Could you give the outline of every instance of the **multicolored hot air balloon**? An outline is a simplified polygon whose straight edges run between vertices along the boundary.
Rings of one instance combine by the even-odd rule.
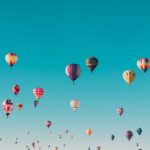
[[[16,95],[19,93],[20,89],[19,84],[18,86],[17,84],[12,87],[12,92]]]
[[[7,119],[8,117],[13,110],[14,106],[12,101],[9,99],[8,99],[4,100],[4,102],[2,104],[2,110],[3,108],[5,115],[6,113]]]
[[[139,128],[137,130],[138,135],[141,135],[142,134],[142,130],[143,129]]]
[[[127,131],[126,131],[125,135],[128,140],[130,141],[133,136],[133,132],[129,130]]]
[[[23,104],[19,103],[16,105],[18,110],[20,111],[23,107]]]
[[[115,137],[114,135],[111,135],[111,139],[112,141],[116,138]]]
[[[95,57],[88,57],[86,60],[86,65],[90,70],[91,72],[95,69],[98,64],[98,59]]]
[[[35,88],[34,90],[33,88],[33,93],[36,98],[36,100],[38,100],[42,97],[44,93],[44,89],[40,88]]]
[[[65,70],[66,74],[73,82],[80,76],[81,70],[79,65],[77,64],[69,64],[66,68]]]
[[[140,58],[137,62],[137,64],[138,68],[144,72],[147,72],[148,68],[149,70],[150,64],[150,60],[147,58]]]
[[[127,70],[123,72],[123,79],[129,84],[131,84],[134,79],[135,79],[136,75],[134,71],[130,70]]]
[[[70,105],[73,110],[74,111],[75,111],[79,108],[80,104],[80,102],[76,99],[72,100],[72,102],[71,100]]]
[[[14,53],[8,53],[5,57],[5,59],[9,66],[12,67],[15,63],[16,65],[16,63],[18,60],[18,56]]]
[[[44,123],[47,128],[49,128],[51,125],[51,121],[47,121]]]
[[[86,134],[90,136],[91,136],[93,132],[92,129],[91,130],[90,128],[86,130]]]
[[[116,113],[120,116],[122,116],[123,112],[124,114],[124,109],[121,107],[116,109]]]

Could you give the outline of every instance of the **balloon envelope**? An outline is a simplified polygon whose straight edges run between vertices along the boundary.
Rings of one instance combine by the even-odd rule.
[[[93,132],[92,129],[91,130],[90,128],[86,130],[86,134],[90,136],[91,136]]]
[[[131,131],[126,131],[125,135],[128,140],[130,141],[133,135],[133,132]]]
[[[146,72],[149,68],[150,64],[150,60],[147,58],[140,58],[137,62],[137,64],[138,68],[144,72]]]
[[[80,104],[79,100],[75,99],[76,100],[72,100],[70,103],[71,108],[75,111],[79,108]]]
[[[98,59],[95,57],[88,57],[86,60],[86,65],[90,70],[91,72],[95,69],[98,64]]]
[[[8,53],[5,57],[5,59],[9,66],[11,66],[12,67],[15,63],[16,65],[16,63],[18,60],[18,56],[14,53]]]
[[[124,109],[121,107],[122,108],[117,108],[116,111],[116,113],[120,116],[124,113]]]
[[[20,89],[19,84],[18,86],[17,84],[12,87],[12,92],[16,95],[19,93]]]
[[[142,134],[142,130],[143,129],[139,128],[137,130],[138,135],[141,135]]]
[[[44,89],[40,88],[35,88],[34,90],[33,88],[33,93],[37,100],[38,100],[42,97],[44,93]]]
[[[127,70],[123,72],[123,79],[129,84],[131,84],[134,79],[135,79],[136,75],[134,71],[132,70]]]
[[[47,121],[44,123],[47,128],[49,128],[51,125],[51,121]]]
[[[80,76],[81,70],[79,65],[77,64],[70,64],[66,67],[65,71],[67,76],[73,81],[74,81]]]
[[[2,108],[7,116],[8,117],[11,112],[12,112],[14,107],[13,102],[9,99],[8,99],[4,100],[4,102],[2,104]]]

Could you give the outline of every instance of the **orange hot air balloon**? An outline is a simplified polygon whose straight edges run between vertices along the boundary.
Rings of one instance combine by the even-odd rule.
[[[135,79],[136,75],[134,71],[132,70],[127,70],[123,72],[123,79],[129,84],[131,84],[134,79]]]
[[[18,110],[20,111],[23,107],[23,104],[19,103],[16,105]]]
[[[90,136],[91,136],[93,132],[92,129],[91,130],[90,128],[86,130],[86,134]]]
[[[8,65],[11,67],[15,64],[16,64],[16,63],[18,60],[18,56],[14,53],[8,53],[5,57],[5,59]]]

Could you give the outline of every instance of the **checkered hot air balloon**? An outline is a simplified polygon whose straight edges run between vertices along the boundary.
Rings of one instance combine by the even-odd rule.
[[[42,97],[44,93],[44,89],[40,88],[35,88],[34,90],[33,88],[33,93],[37,100],[38,100]]]
[[[127,70],[123,72],[123,79],[129,84],[131,84],[134,79],[135,79],[136,75],[134,71],[132,70]]]
[[[11,67],[15,64],[16,64],[16,63],[18,60],[18,56],[14,53],[8,53],[5,57],[5,59],[8,65]]]
[[[86,130],[86,134],[90,136],[91,136],[93,132],[92,129],[91,130],[90,128]]]
[[[2,110],[3,108],[5,115],[6,113],[7,119],[8,117],[13,110],[14,106],[12,101],[9,99],[8,99],[4,100],[4,102],[2,104]]]
[[[80,76],[81,70],[79,65],[77,64],[69,64],[66,68],[65,70],[66,74],[73,82]]]
[[[75,99],[71,101],[70,104],[70,105],[73,110],[74,111],[75,111],[79,108],[80,104],[79,100]]]
[[[16,95],[19,93],[20,89],[19,84],[18,86],[17,84],[12,87],[12,92]]]
[[[147,71],[150,67],[150,60],[147,58],[140,58],[137,62],[137,64],[138,68],[144,72],[148,72]]]

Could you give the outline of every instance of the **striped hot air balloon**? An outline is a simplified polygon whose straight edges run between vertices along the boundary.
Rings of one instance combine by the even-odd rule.
[[[90,128],[86,130],[86,134],[90,136],[91,136],[93,132],[92,129],[91,130]]]
[[[4,100],[4,102],[2,104],[2,110],[3,108],[5,115],[6,113],[7,119],[8,117],[13,110],[14,106],[12,101],[9,99],[8,99]]]
[[[75,111],[79,108],[80,104],[79,100],[75,99],[71,101],[70,104],[70,105],[73,110],[74,111]]]
[[[73,82],[80,76],[81,70],[79,65],[77,64],[69,64],[66,68],[65,70],[66,74]]]
[[[33,93],[37,100],[38,100],[42,97],[44,93],[44,89],[40,88],[35,88],[34,90],[33,88]]]
[[[148,68],[149,70],[150,64],[150,60],[147,58],[140,58],[137,62],[137,64],[138,68],[144,72],[147,72]]]
[[[18,60],[18,56],[14,53],[8,53],[5,57],[5,59],[8,65],[11,67],[15,64],[16,64],[16,63]]]

